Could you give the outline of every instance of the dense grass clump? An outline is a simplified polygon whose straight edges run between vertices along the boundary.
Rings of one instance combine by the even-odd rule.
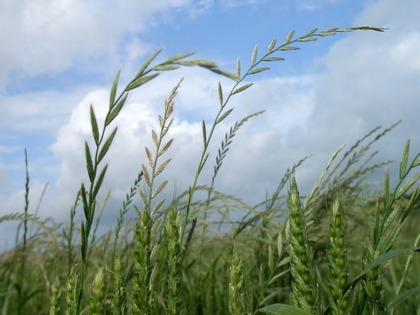
[[[22,232],[15,248],[0,254],[0,303],[3,314],[288,314],[420,314],[420,286],[416,277],[420,272],[418,255],[420,238],[419,172],[415,172],[420,163],[420,153],[411,153],[409,139],[401,149],[400,171],[394,187],[386,170],[381,191],[372,191],[366,181],[372,172],[385,166],[390,162],[371,164],[371,146],[387,135],[395,126],[374,128],[346,151],[341,147],[335,152],[309,194],[302,197],[294,173],[307,158],[299,161],[287,171],[274,193],[257,205],[249,205],[237,198],[216,190],[214,184],[236,134],[248,121],[263,112],[253,113],[236,122],[226,133],[216,154],[213,175],[208,186],[197,185],[204,168],[209,162],[210,148],[216,129],[234,110],[228,106],[231,98],[252,86],[249,77],[268,70],[268,63],[285,60],[277,53],[299,49],[294,44],[313,41],[320,37],[358,30],[384,30],[371,27],[333,28],[322,32],[315,29],[300,37],[291,32],[281,45],[274,39],[262,55],[257,47],[252,51],[250,67],[244,72],[238,59],[235,74],[219,69],[214,62],[201,59],[191,59],[192,53],[179,54],[153,65],[160,52],[150,56],[123,90],[118,95],[119,73],[115,77],[111,89],[108,110],[104,120],[99,122],[92,105],[89,110],[92,140],[85,142],[84,150],[88,182],[82,183],[70,211],[70,223],[56,223],[52,219],[42,220],[28,212],[30,180],[26,155],[25,207],[21,213],[12,213],[0,217],[0,222],[16,220]],[[103,235],[97,236],[102,200],[98,200],[108,166],[104,161],[118,131],[118,115],[123,110],[128,94],[154,79],[163,71],[172,71],[182,66],[199,66],[232,79],[235,83],[229,93],[224,93],[220,82],[218,86],[219,108],[212,122],[202,121],[203,146],[194,178],[188,190],[169,200],[162,194],[169,181],[164,179],[165,169],[170,166],[171,159],[167,157],[174,141],[167,136],[173,122],[176,96],[182,80],[173,88],[163,106],[162,114],[157,117],[159,128],[151,132],[152,146],[145,148],[146,158],[122,204],[115,227]],[[37,233],[28,233],[30,224],[38,226]],[[80,223],[75,221],[76,211],[84,214]],[[219,223],[210,220],[216,211],[220,215]],[[127,218],[129,211],[138,214],[134,220]],[[142,202],[135,204],[134,197],[138,194]],[[230,216],[241,211],[243,216]]]

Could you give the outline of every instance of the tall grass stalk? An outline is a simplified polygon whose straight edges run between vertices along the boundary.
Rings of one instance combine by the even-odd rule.
[[[348,285],[349,271],[347,249],[346,241],[348,237],[345,230],[345,221],[343,212],[340,203],[338,196],[332,206],[330,213],[330,221],[329,225],[330,239],[328,246],[328,265],[330,274],[329,287],[329,305],[332,310],[331,314],[348,314],[349,304],[349,297],[351,290],[344,291],[347,285]]]
[[[192,200],[193,202],[195,191],[197,190],[198,180],[210,154],[209,149],[210,144],[217,126],[223,121],[232,113],[233,109],[228,107],[231,98],[235,95],[243,92],[251,87],[253,83],[245,83],[248,77],[270,70],[268,66],[260,66],[263,64],[286,60],[282,57],[275,56],[276,53],[301,49],[293,44],[315,41],[320,37],[331,36],[343,32],[349,32],[357,30],[373,30],[383,32],[385,28],[380,28],[364,26],[365,27],[341,28],[331,28],[324,31],[318,32],[318,29],[314,29],[299,37],[294,37],[295,31],[290,32],[282,44],[278,44],[276,39],[271,41],[265,53],[258,59],[259,50],[258,45],[254,47],[251,57],[251,63],[247,70],[243,72],[240,59],[237,59],[235,74],[223,73],[236,82],[225,97],[222,86],[220,82],[218,84],[219,109],[209,129],[205,121],[202,122],[203,148],[192,185],[189,190],[189,197],[182,232],[182,236],[184,236],[186,226],[189,221],[189,216]],[[224,157],[223,150],[223,142],[222,144],[222,151],[219,151],[219,155],[216,161],[213,178],[215,178],[219,168],[218,165]],[[227,144],[229,137],[226,137]],[[254,113],[251,117],[259,113]]]
[[[136,268],[134,294],[134,314],[155,314],[156,312],[154,285],[154,275],[156,274],[157,266],[154,261],[153,256],[159,249],[160,244],[155,242],[157,232],[161,222],[153,219],[165,201],[165,199],[161,199],[154,204],[153,202],[167,185],[168,181],[164,179],[155,189],[155,182],[157,178],[171,161],[171,159],[167,159],[161,163],[159,159],[172,145],[173,139],[166,141],[166,136],[173,122],[171,115],[174,109],[174,99],[180,87],[182,80],[180,80],[164,104],[164,114],[158,116],[160,129],[158,134],[152,129],[152,139],[155,147],[154,153],[146,146],[145,150],[148,162],[148,166],[142,163],[142,170],[147,189],[137,187],[143,202],[143,209],[135,207],[139,216],[139,222],[135,230],[136,236],[136,260],[135,264]],[[177,257],[168,257],[168,259],[177,259]],[[171,307],[177,307],[178,303],[173,306],[171,302]]]
[[[246,304],[244,290],[244,283],[242,266],[242,262],[239,258],[234,248],[230,267],[229,296],[229,313],[233,315],[239,315],[246,314],[247,309]]]
[[[87,273],[88,266],[89,246],[89,240],[97,206],[97,197],[100,190],[108,168],[108,164],[101,166],[104,158],[108,152],[112,144],[117,133],[118,127],[114,127],[109,133],[109,128],[112,123],[118,116],[124,106],[130,91],[138,88],[158,76],[160,72],[165,71],[174,70],[182,66],[200,66],[219,73],[224,74],[222,70],[218,69],[215,63],[207,60],[199,59],[186,59],[194,53],[189,53],[177,54],[154,66],[150,65],[160,52],[160,50],[150,56],[137,72],[135,76],[117,98],[117,91],[120,74],[119,70],[114,79],[111,89],[109,103],[109,107],[101,128],[98,122],[92,104],[90,107],[90,120],[92,136],[94,143],[94,149],[93,153],[87,140],[84,145],[86,165],[89,181],[88,187],[83,182],[79,191],[81,197],[84,213],[85,220],[81,222],[81,255],[82,261],[80,275],[81,284],[77,302],[77,311],[80,311],[83,295],[84,285]]]
[[[235,74],[222,70],[212,61],[191,58],[193,53],[178,54],[157,63],[159,51],[149,57],[125,87],[119,91],[119,71],[112,84],[107,112],[103,120],[98,120],[93,105],[89,109],[91,137],[83,143],[88,181],[81,185],[72,207],[68,226],[37,218],[35,213],[29,214],[29,177],[27,156],[25,151],[26,178],[25,208],[20,212],[0,216],[0,223],[12,220],[20,221],[15,249],[0,255],[0,305],[3,314],[27,313],[74,314],[264,314],[409,314],[418,311],[418,286],[409,275],[420,272],[417,260],[419,238],[405,227],[408,218],[419,223],[419,174],[415,173],[420,163],[420,152],[410,159],[410,141],[404,146],[397,183],[392,189],[389,173],[385,172],[383,192],[372,191],[365,181],[372,172],[387,165],[389,161],[373,164],[372,147],[397,126],[374,128],[346,150],[342,146],[336,151],[310,193],[301,198],[294,175],[307,156],[287,170],[275,191],[255,206],[217,190],[216,181],[239,129],[252,118],[262,113],[257,112],[237,121],[227,130],[215,155],[215,162],[209,185],[198,184],[211,153],[216,132],[231,114],[230,99],[252,87],[251,77],[269,70],[268,64],[285,59],[279,54],[298,49],[297,44],[315,40],[320,37],[358,30],[384,30],[371,27],[320,30],[315,29],[299,37],[292,31],[281,44],[274,39],[262,53],[257,45],[253,50],[249,66],[244,68],[238,59]],[[96,235],[110,192],[103,193],[103,185],[107,170],[105,159],[118,135],[117,118],[123,109],[129,93],[154,79],[162,72],[176,69],[183,66],[199,66],[232,79],[233,87],[226,92],[218,82],[218,106],[213,121],[202,121],[202,151],[189,189],[166,201],[167,180],[161,177],[172,161],[168,155],[175,139],[168,139],[173,122],[174,100],[180,88],[181,80],[173,89],[158,116],[158,127],[151,131],[152,146],[145,148],[145,160],[119,211],[116,226],[103,236]],[[79,205],[84,210],[80,228],[76,228]],[[139,215],[133,220],[127,218],[132,207]],[[141,196],[138,204],[133,201],[137,192]],[[31,225],[37,227],[35,234],[27,228]],[[282,193],[289,182],[289,192]],[[80,244],[80,253],[74,249]]]
[[[295,306],[308,312],[318,314],[320,307],[318,297],[318,290],[315,277],[315,271],[313,263],[313,253],[308,241],[307,222],[305,215],[305,210],[301,203],[297,186],[295,179],[292,177],[289,193],[289,211],[290,211],[288,223],[289,237],[289,255],[291,260],[290,267],[292,278],[293,276],[292,289],[293,294],[292,301]]]
[[[165,232],[166,236],[165,238],[167,250],[167,258],[166,262],[168,275],[167,278],[167,314],[174,315],[186,313],[185,306],[183,298],[182,279],[181,256],[181,248],[182,242],[180,238],[180,227],[181,219],[180,212],[171,207],[165,226]]]

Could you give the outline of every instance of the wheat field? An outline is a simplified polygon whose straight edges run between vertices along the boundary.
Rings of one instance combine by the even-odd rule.
[[[132,80],[121,90],[119,71],[111,85],[108,109],[104,121],[98,120],[92,106],[87,114],[90,118],[91,141],[85,141],[84,152],[87,182],[81,183],[73,205],[69,205],[69,222],[56,222],[51,219],[42,219],[28,212],[29,174],[26,154],[25,208],[20,212],[0,216],[0,224],[7,221],[19,221],[16,247],[0,254],[0,303],[2,314],[293,314],[420,314],[420,261],[418,255],[420,248],[419,152],[413,152],[409,140],[394,150],[401,151],[398,178],[390,178],[386,167],[389,162],[371,163],[372,146],[388,135],[398,123],[385,127],[377,126],[348,148],[340,147],[333,154],[309,195],[301,196],[294,173],[307,158],[299,160],[288,169],[275,192],[256,206],[247,204],[235,197],[216,190],[214,183],[220,172],[229,172],[222,167],[236,136],[248,121],[264,112],[257,112],[240,119],[226,131],[217,152],[210,152],[210,144],[216,141],[215,132],[231,113],[230,100],[253,85],[252,77],[269,70],[270,63],[284,61],[279,53],[296,50],[295,44],[308,42],[345,32],[362,31],[386,31],[382,28],[364,26],[349,28],[333,28],[323,31],[315,29],[299,37],[291,31],[283,41],[273,40],[266,50],[256,46],[252,51],[249,66],[244,68],[239,58],[234,72],[222,70],[212,61],[194,58],[193,53],[181,53],[159,62],[159,51],[149,57],[141,66]],[[99,198],[108,166],[105,159],[118,131],[118,117],[129,95],[152,80],[158,80],[160,73],[194,65],[232,79],[234,85],[227,94],[218,82],[219,109],[213,120],[202,122],[202,149],[194,176],[188,190],[172,197],[164,196],[165,188],[169,183],[164,171],[172,165],[169,156],[174,139],[167,137],[173,123],[176,99],[182,80],[170,91],[156,120],[159,127],[150,134],[152,146],[145,147],[146,160],[141,162],[141,170],[133,179],[133,185],[121,202],[118,219],[113,228],[104,234],[98,235],[103,202]],[[373,192],[368,184],[369,176],[378,169],[384,172],[382,188]],[[199,179],[205,166],[214,162],[211,183],[199,186]],[[84,215],[80,222],[75,219],[77,210]],[[215,212],[221,219],[217,222],[210,219]],[[37,226],[36,233],[29,233],[29,226]],[[137,213],[136,219],[128,219],[128,213]],[[135,196],[140,196],[141,203],[133,202]],[[241,212],[240,218],[230,215]]]

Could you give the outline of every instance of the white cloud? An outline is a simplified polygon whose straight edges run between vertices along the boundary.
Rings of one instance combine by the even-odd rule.
[[[42,131],[54,134],[62,124],[66,122],[71,111],[74,105],[77,101],[90,87],[77,88],[72,91],[44,91],[36,93],[27,93],[10,96],[0,96],[0,101],[2,112],[0,119],[0,133],[29,132],[37,132]]]
[[[9,186],[10,188],[11,180],[11,179],[8,173],[7,169],[5,165],[0,162],[0,190],[6,190]]]
[[[220,1],[223,6],[230,9],[235,8],[242,6],[251,5],[260,5],[265,1],[259,0],[223,0],[225,1]]]
[[[343,1],[341,0],[299,0],[295,1],[296,6],[299,11],[308,11],[313,12],[311,11],[316,11],[327,5],[332,5],[337,3],[338,2]]]
[[[142,163],[146,162],[144,146],[153,147],[151,140],[151,129],[157,130],[157,115],[162,113],[164,101],[181,75],[186,76],[175,102],[174,123],[166,139],[175,138],[174,142],[166,157],[173,158],[165,172],[159,176],[170,181],[166,191],[169,195],[175,190],[182,191],[192,184],[202,149],[201,119],[205,119],[209,127],[218,109],[217,81],[221,78],[199,69],[187,69],[177,73],[168,74],[149,83],[147,87],[134,91],[115,123],[119,126],[118,133],[106,161],[110,163],[108,174],[104,183],[105,192],[112,187],[114,200],[121,200],[132,183]],[[311,113],[312,90],[308,87],[314,79],[309,77],[268,79],[258,82],[253,90],[232,98],[232,105],[235,109],[231,117],[219,126],[216,130],[211,148],[212,154],[199,182],[201,184],[210,184],[216,154],[224,135],[237,120],[249,114],[267,107],[269,112],[251,120],[237,133],[221,171],[216,187],[227,193],[238,195],[251,202],[260,202],[264,197],[266,192],[274,189],[286,169],[306,154],[296,157],[296,150],[286,150],[293,132],[303,126]],[[68,195],[67,204],[72,201],[81,181],[87,179],[84,159],[83,142],[91,138],[88,110],[89,104],[93,103],[99,122],[104,119],[108,98],[107,92],[103,90],[91,93],[85,97],[73,111],[69,122],[61,128],[52,150],[61,163],[60,174],[57,183],[58,195]],[[221,81],[226,90],[232,83],[226,80]],[[277,165],[274,171],[269,165]],[[246,169],[247,181],[243,178]]]
[[[194,5],[190,0],[129,1],[119,2],[108,1],[52,0],[42,1],[21,0],[3,2],[0,14],[0,26],[5,36],[1,39],[5,43],[0,53],[0,83],[11,74],[24,77],[48,73],[57,73],[70,68],[76,64],[84,64],[89,70],[96,69],[106,60],[112,60],[125,44],[130,49],[134,45],[138,45],[138,41],[130,36],[167,20],[179,9],[186,9],[192,16],[196,10],[203,10],[201,1]],[[144,48],[136,47],[137,54],[143,54],[148,48],[146,44]],[[134,42],[126,44],[126,40]],[[121,64],[119,59],[117,65]]]

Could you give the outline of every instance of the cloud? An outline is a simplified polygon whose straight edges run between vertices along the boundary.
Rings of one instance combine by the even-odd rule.
[[[333,5],[343,0],[300,0],[296,1],[296,6],[299,12],[300,11],[307,11],[311,12],[319,10],[323,7],[327,5]]]
[[[235,8],[242,6],[255,5],[260,5],[265,1],[257,0],[234,0],[224,0],[226,1],[221,1],[221,4],[225,7],[230,9]]]
[[[93,87],[85,87],[81,88],[77,88],[72,91],[54,91],[50,90],[34,93],[25,93],[17,95],[7,96],[0,96],[0,102],[2,110],[2,114],[0,118],[0,134],[5,134],[28,132],[47,132],[53,134],[57,131],[60,126],[67,121],[68,117],[71,112],[74,105],[87,90]]]
[[[173,159],[160,177],[170,180],[165,192],[170,195],[174,191],[182,192],[192,185],[203,147],[201,120],[206,120],[208,131],[218,109],[217,82],[221,78],[200,69],[186,69],[179,72],[169,73],[149,83],[147,87],[134,91],[115,123],[118,125],[118,133],[108,156],[104,162],[110,164],[104,184],[104,191],[113,190],[112,200],[122,200],[140,169],[142,163],[147,163],[144,147],[148,146],[152,151],[151,130],[158,130],[157,114],[162,114],[164,101],[181,75],[185,78],[175,102],[174,123],[169,132],[166,141],[173,137],[173,145],[161,161],[167,158]],[[286,150],[293,133],[304,125],[311,112],[311,102],[313,91],[309,88],[313,81],[312,77],[270,78],[256,83],[255,89],[232,98],[231,106],[235,109],[232,115],[216,129],[210,149],[211,154],[198,184],[210,184],[217,151],[225,135],[233,124],[244,116],[268,107],[268,113],[253,119],[237,132],[216,184],[216,188],[226,193],[236,195],[252,203],[260,202],[268,191],[275,189],[287,168],[308,153],[300,152],[301,156],[296,157],[296,150]],[[93,104],[98,121],[103,121],[107,107],[108,93],[104,90],[98,90],[87,95],[72,112],[70,120],[60,130],[51,150],[61,162],[60,173],[56,184],[58,195],[69,196],[65,203],[69,204],[76,193],[82,180],[86,182],[87,176],[85,168],[83,142],[88,139],[93,149],[88,112],[89,104]],[[222,84],[226,92],[230,90],[232,82],[222,79]],[[248,179],[244,181],[244,173]]]
[[[163,104],[181,75],[185,74],[186,78],[175,101],[175,121],[167,137],[175,138],[174,145],[168,153],[173,159],[166,175],[171,179],[178,178],[180,174],[193,174],[197,163],[197,157],[202,146],[201,127],[201,119],[208,117],[217,110],[217,87],[214,75],[207,73],[203,74],[204,70],[192,69],[182,73],[173,73],[164,75],[149,83],[147,87],[141,88],[131,94],[123,110],[115,122],[118,127],[118,132],[113,145],[104,163],[110,163],[107,179],[105,181],[106,190],[112,187],[113,191],[117,193],[116,197],[120,199],[124,197],[140,168],[142,163],[146,163],[145,146],[153,147],[151,139],[151,130],[158,130],[158,114],[163,114]],[[99,122],[103,122],[108,105],[108,90],[97,90],[86,95],[73,110],[69,121],[59,129],[58,135],[51,149],[57,159],[61,161],[60,173],[56,184],[58,191],[75,194],[82,180],[87,181],[84,158],[84,141],[88,140],[93,150],[89,113],[89,104],[93,105]],[[191,121],[191,117],[200,113],[199,121]],[[210,77],[213,77],[213,87],[209,88]],[[186,183],[182,180],[177,182],[185,187]],[[185,181],[192,179],[184,175]]]
[[[203,11],[202,0],[195,4],[189,0],[128,1],[120,2],[107,1],[55,0],[40,1],[21,0],[17,1],[6,1],[0,13],[0,26],[5,36],[2,39],[5,44],[0,54],[0,83],[8,77],[23,78],[44,74],[52,74],[67,70],[77,64],[85,64],[88,70],[104,70],[99,66],[107,60],[113,60],[120,50],[128,49],[139,57],[147,50],[147,45],[133,49],[133,45],[138,45],[138,41],[134,35],[149,29],[154,25],[170,20],[171,16],[178,10],[187,10],[191,16]],[[119,59],[117,64],[121,64]]]

